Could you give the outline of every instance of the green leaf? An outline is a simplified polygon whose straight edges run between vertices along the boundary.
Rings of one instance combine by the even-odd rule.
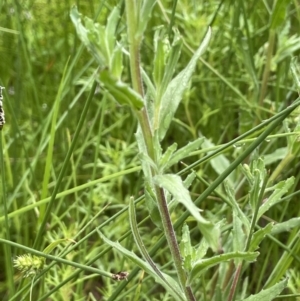
[[[291,155],[296,156],[299,154],[300,147],[299,142],[299,136],[297,135],[295,135],[290,137],[291,144],[288,144],[288,148],[291,154]],[[298,122],[293,131],[294,132],[299,132],[300,130],[300,122],[298,119]]]
[[[167,169],[176,164],[181,160],[187,157],[194,151],[198,149],[204,141],[205,138],[204,137],[200,137],[192,142],[190,142],[185,146],[181,148],[172,155],[172,156],[165,164],[161,164],[164,169]]]
[[[289,0],[277,0],[273,9],[271,20],[270,28],[274,30],[275,29],[276,29],[283,24],[284,21],[285,23],[286,18],[286,14],[288,6],[291,1]]]
[[[167,190],[173,197],[176,202],[182,203],[198,222],[198,226],[201,232],[209,244],[211,248],[215,251],[219,250],[220,244],[220,231],[219,227],[214,225],[202,217],[199,212],[200,210],[193,202],[190,197],[189,192],[183,183],[180,177],[176,175],[170,174],[163,175],[158,175],[154,177],[154,183],[163,188]]]
[[[300,69],[298,61],[298,57],[293,57],[291,61],[291,65],[290,67],[293,78],[294,83],[298,91],[298,94],[300,94]]]
[[[176,150],[177,148],[177,143],[173,143],[172,145],[168,147],[166,151],[162,156],[159,162],[159,164],[161,171],[163,171],[165,167],[168,163],[169,162],[171,157]]]
[[[287,286],[288,279],[287,278],[285,279],[271,287],[265,290],[263,290],[257,294],[251,296],[245,299],[242,300],[245,301],[270,301],[272,300],[282,292]]]
[[[180,34],[178,30],[174,30],[174,36],[171,47],[170,51],[168,52],[168,56],[162,81],[161,86],[158,92],[158,96],[157,101],[159,104],[161,100],[161,97],[165,92],[171,80],[176,69],[177,64],[181,53],[182,44],[182,40]]]
[[[259,205],[258,203],[261,190],[261,187],[263,187],[263,183],[262,174],[260,171],[261,170],[256,169],[252,174],[253,174],[253,178],[254,180],[250,190],[249,197],[249,202],[253,212],[254,212]]]
[[[266,235],[271,233],[273,227],[273,223],[269,223],[267,226],[261,229],[260,229],[254,233],[252,238],[251,241],[249,249],[250,252],[257,250],[261,242],[264,238]]]
[[[231,206],[234,213],[239,217],[243,224],[246,228],[247,234],[249,234],[250,228],[250,223],[243,211],[240,208],[235,198],[235,193],[233,187],[230,185],[228,180],[226,179],[223,183],[228,197],[227,199],[229,202]]]
[[[145,143],[144,137],[140,127],[139,125],[136,133],[137,134],[135,134],[138,146],[139,152],[140,153],[148,154],[147,153],[147,149]],[[144,176],[146,181],[148,181],[152,182],[152,175],[150,166],[146,160],[142,160],[141,163],[143,171]]]
[[[148,22],[151,17],[151,14],[154,6],[156,2],[156,0],[144,0],[140,11],[139,19],[139,23],[138,27],[137,36],[140,37],[142,36],[147,26]]]
[[[220,154],[210,159],[209,163],[218,175],[222,174],[230,165],[230,161],[222,154]],[[211,148],[215,146],[214,144],[204,137],[204,140],[202,146],[201,144],[202,149]],[[227,178],[230,182],[230,183],[232,186],[235,182],[235,172],[232,172]],[[208,151],[207,154],[210,154],[214,151]]]
[[[107,23],[105,29],[105,38],[107,50],[107,53],[111,54],[113,51],[115,46],[116,36],[116,29],[119,19],[119,17],[120,11],[118,7],[114,7],[109,16],[107,20]]]
[[[185,69],[180,72],[169,84],[162,98],[159,108],[158,124],[159,136],[160,141],[163,139],[169,127],[173,117],[176,111],[189,82],[196,65],[198,59],[203,53],[207,47],[211,36],[211,29],[209,28],[205,37],[203,41],[198,49],[193,56],[191,60],[188,64]]]
[[[136,92],[132,89],[126,84],[119,80],[113,77],[109,71],[109,70],[105,69],[100,72],[100,79],[103,84],[116,101],[122,105],[128,105],[132,108],[138,110],[142,109],[144,105],[144,103],[142,97]]]
[[[155,280],[163,286],[175,299],[175,300],[182,301],[186,301],[186,299],[180,287],[176,281],[171,277],[164,273],[162,273],[163,276],[165,280],[162,280],[153,269],[148,262],[145,261],[140,258],[135,254],[122,246],[117,242],[113,242],[107,238],[98,230],[97,231],[100,237],[104,242],[112,247],[118,251],[126,257],[132,261],[142,269],[144,270],[150,275],[155,278]]]
[[[296,217],[298,218],[293,218],[285,222],[279,223],[274,225],[271,231],[271,234],[274,235],[284,232],[290,231],[292,229],[300,226],[300,217]]]
[[[205,224],[209,224],[209,222],[204,219],[199,213],[200,209],[195,205],[190,197],[189,192],[184,186],[180,177],[176,175],[170,174],[167,174],[163,175],[158,175],[154,177],[154,183],[159,186],[165,189],[171,194],[172,194],[174,198],[177,202],[182,203],[195,218],[198,222]]]
[[[192,247],[191,242],[189,228],[187,224],[184,224],[183,228],[182,226],[182,238],[180,244],[180,249],[182,257],[183,257],[184,265],[185,270],[188,272],[191,270],[193,261],[195,260],[195,256],[196,252],[194,248]]]
[[[117,45],[113,51],[112,54],[110,65],[110,69],[112,76],[120,80],[122,72],[123,68],[123,56],[122,47],[121,45]]]
[[[271,195],[260,207],[258,213],[258,218],[259,218],[267,211],[273,206],[281,201],[281,197],[288,192],[289,188],[294,184],[294,177],[291,177],[284,181],[282,181],[278,183],[274,186],[275,189]]]
[[[195,179],[197,175],[193,170],[186,178],[183,182],[184,187],[188,189],[191,185]]]
[[[264,156],[264,161],[266,166],[276,162],[285,158],[288,152],[288,148],[286,146],[281,148],[276,148],[273,152]]]
[[[164,277],[162,273],[153,261],[145,247],[138,230],[136,219],[136,214],[135,209],[134,202],[133,198],[130,198],[129,211],[129,216],[130,224],[133,236],[138,248],[140,252],[144,258],[149,264],[157,275],[163,281],[172,289],[170,285]]]
[[[191,271],[188,279],[188,283],[190,283],[197,277],[205,270],[221,263],[224,262],[235,259],[240,259],[252,262],[256,260],[256,259],[259,254],[258,252],[233,252],[229,253],[223,254],[206,259],[202,259],[195,262]]]
[[[243,230],[242,223],[242,222],[238,215],[236,211],[234,211],[233,214],[233,232],[232,230],[233,238],[233,251],[241,251],[245,249],[245,244],[246,236]],[[238,263],[237,261],[236,264]]]
[[[198,223],[198,226],[205,239],[209,245],[211,249],[215,252],[219,252],[221,250],[220,241],[221,233],[219,224],[213,225],[215,224],[208,222],[210,223]]]
[[[155,32],[154,37],[154,45],[155,53],[153,65],[153,80],[158,91],[160,88],[165,72],[166,59],[169,51],[170,49],[169,41],[167,38],[163,29],[160,28]]]
[[[264,183],[267,176],[266,170],[265,167],[264,162],[265,161],[260,158],[253,160],[250,165],[250,171],[253,177],[252,178],[251,182],[249,182],[250,186],[249,201],[253,212],[255,212],[260,204],[258,204],[258,203],[260,199],[261,189],[265,187]]]
[[[206,239],[202,239],[197,249],[196,248],[196,253],[195,258],[198,260],[202,259],[207,253],[208,249],[209,249],[209,245]]]
[[[55,241],[54,241],[47,246],[43,251],[43,253],[47,254],[51,254],[50,253],[55,247],[64,242],[66,242],[77,243],[74,240],[70,239],[59,239]]]
[[[153,191],[151,186],[148,181],[145,181],[145,201],[150,217],[152,221],[158,228],[162,230],[164,228],[163,227],[160,214],[156,201],[156,197],[154,191]]]
[[[100,65],[108,65],[109,61],[109,57],[105,47],[102,46],[106,44],[105,37],[105,31],[104,27],[94,22],[90,19],[86,17],[85,22],[86,26],[82,25],[81,19],[81,15],[78,11],[76,6],[73,6],[71,10],[70,15],[72,21],[76,29],[77,34],[79,38],[86,47],[91,53]]]

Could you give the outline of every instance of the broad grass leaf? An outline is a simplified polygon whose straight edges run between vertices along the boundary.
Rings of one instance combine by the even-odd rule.
[[[176,111],[189,82],[196,65],[198,59],[203,53],[207,47],[211,36],[211,30],[209,27],[206,35],[200,46],[197,50],[188,64],[185,69],[184,69],[169,83],[167,88],[164,94],[163,94],[159,109],[159,125],[158,123],[159,137],[160,141],[163,139],[169,127],[173,117]]]
[[[182,301],[186,301],[186,298],[177,282],[171,277],[164,273],[162,273],[162,274],[166,281],[162,280],[153,269],[148,262],[145,261],[140,258],[135,254],[122,246],[118,242],[114,242],[105,237],[99,230],[98,233],[100,237],[104,242],[112,247],[118,251],[137,265],[142,269],[144,270],[150,275],[155,278],[155,280],[159,283],[173,296],[175,300]]]
[[[206,259],[202,259],[195,262],[191,271],[188,279],[188,283],[190,283],[204,271],[207,269],[224,262],[235,259],[240,259],[252,262],[256,260],[256,259],[259,254],[258,252],[233,252],[229,253],[223,254]]]
[[[285,279],[271,287],[258,293],[259,294],[252,295],[245,299],[242,300],[245,301],[270,301],[272,300],[282,292],[287,286],[288,279],[287,278]]]

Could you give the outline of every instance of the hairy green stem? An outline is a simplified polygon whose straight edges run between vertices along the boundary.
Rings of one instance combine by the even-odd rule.
[[[183,268],[183,264],[178,244],[168,208],[167,203],[163,189],[156,185],[155,190],[159,209],[165,234],[170,250],[177,272],[178,277],[181,286],[186,296],[187,300],[191,301],[195,301],[195,298],[190,287],[186,285],[186,274]],[[140,60],[139,62],[140,55],[139,55],[141,36],[137,36],[138,28],[138,13],[136,4],[134,0],[126,0],[126,11],[128,32],[128,36],[130,59],[131,76],[133,88],[144,97],[143,85],[141,77]],[[146,108],[145,106],[141,111],[136,112],[142,132],[149,157],[156,163],[157,162],[156,153],[154,147],[154,140],[149,118]],[[156,171],[152,168],[152,176],[156,176]]]

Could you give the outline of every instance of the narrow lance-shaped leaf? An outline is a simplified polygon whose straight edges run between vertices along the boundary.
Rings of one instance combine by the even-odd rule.
[[[298,94],[300,94],[300,69],[298,61],[298,57],[293,57],[291,61],[291,65],[290,68],[293,78],[294,83],[298,91]]]
[[[300,217],[296,217],[298,218],[293,218],[285,222],[279,223],[274,225],[271,232],[272,235],[275,235],[280,233],[289,231],[294,228],[300,226]]]
[[[178,30],[174,29],[174,36],[171,47],[170,51],[168,52],[168,56],[162,81],[161,87],[159,91],[158,100],[160,103],[160,98],[164,93],[167,88],[169,83],[171,80],[176,69],[176,66],[178,62],[181,53],[182,43],[182,39]]]
[[[154,177],[154,183],[159,186],[167,190],[173,197],[176,202],[182,203],[198,222],[198,226],[201,232],[213,250],[216,251],[219,249],[219,241],[220,231],[218,227],[214,225],[210,222],[203,218],[200,214],[200,210],[193,202],[189,194],[189,192],[184,185],[180,177],[176,175],[168,174],[163,175],[158,175]]]
[[[102,25],[102,28],[99,24],[95,24],[92,19],[91,21],[89,18],[85,18],[86,28],[82,23],[81,19],[81,15],[78,11],[76,6],[73,6],[71,10],[70,15],[72,21],[76,29],[79,38],[86,47],[92,54],[99,64],[104,65],[108,64],[107,60],[106,53],[104,53],[99,44],[99,39],[104,37],[104,30]],[[103,33],[99,35],[99,30],[103,29]],[[105,44],[104,39],[103,42],[100,44]]]
[[[116,79],[120,79],[121,77],[122,72],[123,68],[123,57],[122,46],[118,44],[117,44],[112,53],[112,55],[110,63],[110,70],[112,74]]]
[[[114,99],[122,105],[129,105],[131,108],[139,110],[144,107],[144,103],[142,97],[136,92],[132,89],[126,84],[119,80],[111,76],[110,72],[106,69],[105,69],[100,72],[100,79],[102,83],[103,83],[105,87],[114,98]]]
[[[274,6],[273,12],[272,12],[270,28],[274,30],[275,29],[279,27],[286,19],[286,15],[288,4],[292,1],[288,0],[277,0]]]
[[[206,224],[210,223],[204,219],[199,213],[200,209],[194,204],[190,197],[189,192],[184,186],[180,177],[176,175],[170,174],[166,174],[164,175],[158,175],[154,177],[154,183],[159,186],[165,189],[171,194],[173,195],[174,199],[178,202],[182,203],[195,218],[198,222]]]
[[[167,39],[164,35],[165,34],[163,30],[159,29],[155,32],[154,38],[155,52],[155,53],[153,65],[153,79],[156,86],[157,90],[160,90],[160,88],[164,74],[165,70],[166,58],[170,47],[168,44],[169,41]]]
[[[263,203],[259,209],[258,214],[258,218],[259,218],[267,211],[273,206],[277,203],[281,201],[281,197],[288,192],[289,188],[293,185],[294,181],[294,177],[292,177],[284,181],[282,181],[275,185],[275,189],[274,191],[268,199]]]
[[[145,181],[145,201],[150,217],[152,221],[159,229],[163,229],[161,218],[158,207],[156,202],[155,195],[149,182],[147,181]]]
[[[159,124],[157,125],[159,132],[159,137],[161,141],[163,139],[168,129],[174,115],[182,98],[182,96],[187,87],[191,77],[196,65],[197,60],[200,57],[207,47],[211,36],[211,29],[209,28],[203,41],[193,56],[191,60],[184,70],[181,71],[169,84],[162,98],[159,109]]]
[[[269,223],[267,226],[261,229],[260,229],[254,233],[252,238],[251,241],[249,249],[250,252],[253,251],[257,250],[261,242],[265,236],[271,232],[273,225],[273,223]]]
[[[224,154],[218,154],[218,155],[211,158],[209,162],[212,167],[216,172],[219,175],[223,173],[230,165],[230,161],[228,160]],[[215,146],[211,141],[204,137],[204,140],[201,146],[203,150],[207,148],[209,149]],[[232,186],[235,182],[235,176],[236,172],[234,171],[226,178],[230,181],[230,182]],[[214,152],[213,151],[209,151],[206,153],[210,154]]]
[[[151,16],[152,11],[154,6],[156,2],[156,0],[144,0],[140,11],[138,28],[137,35],[139,37],[141,37],[143,34],[146,28],[148,22]]]
[[[122,246],[117,242],[113,242],[107,238],[98,230],[99,231],[97,231],[100,237],[104,242],[112,247],[118,251],[126,257],[132,261],[142,269],[144,270],[150,275],[155,278],[155,280],[163,286],[175,299],[175,300],[182,301],[186,301],[186,299],[181,289],[176,281],[172,278],[166,274],[162,273],[164,278],[166,279],[168,283],[170,283],[173,288],[172,291],[169,286],[168,284],[159,277],[158,277],[156,273],[150,265],[145,261],[140,258],[135,254]]]
[[[136,215],[133,198],[130,199],[129,210],[129,214],[130,224],[133,236],[138,248],[140,252],[144,258],[149,264],[157,275],[161,280],[161,281],[165,282],[165,286],[169,286],[169,291],[174,291],[174,295],[178,294],[173,286],[174,281],[171,282],[173,283],[169,283],[162,273],[153,261],[145,247],[139,233],[136,220]]]
[[[192,142],[190,142],[185,146],[181,148],[173,154],[171,158],[166,163],[164,167],[166,169],[176,164],[181,160],[187,157],[194,151],[198,149],[204,141],[205,137],[201,137]]]
[[[190,283],[198,276],[199,278],[200,273],[207,269],[224,262],[234,259],[240,259],[252,262],[256,260],[256,259],[259,254],[258,252],[233,252],[229,253],[223,254],[206,259],[201,259],[194,263],[188,279],[188,283]]]
[[[245,247],[245,241],[246,237],[244,232],[243,231],[242,222],[238,215],[236,211],[234,211],[233,214],[233,232],[232,230],[233,238],[233,251],[243,251]],[[239,261],[234,262],[237,264],[238,262]]]
[[[229,202],[231,206],[233,211],[237,214],[245,227],[246,227],[247,234],[249,233],[250,229],[250,223],[245,214],[240,208],[235,198],[235,193],[233,188],[230,184],[228,180],[227,179],[224,181],[224,185],[227,195],[227,199]]]
[[[244,301],[271,301],[279,295],[287,286],[288,279],[287,278],[285,279],[271,287],[265,290],[260,291],[258,294],[252,295],[249,297],[243,300]]]
[[[183,256],[184,266],[185,270],[189,272],[190,271],[192,267],[192,263],[195,258],[195,256],[196,252],[194,248],[191,244],[190,233],[189,228],[187,224],[183,224],[185,225],[182,228],[182,238],[180,243],[180,247],[181,255]]]
[[[107,24],[105,28],[105,36],[107,51],[110,54],[112,54],[115,45],[116,29],[118,23],[119,17],[119,9],[118,7],[114,7],[107,20]]]
[[[171,157],[176,150],[177,148],[177,143],[175,143],[170,146],[169,146],[165,152],[161,157],[160,162],[159,160],[159,164],[161,171],[162,173],[164,169],[164,168],[168,163],[169,162]]]

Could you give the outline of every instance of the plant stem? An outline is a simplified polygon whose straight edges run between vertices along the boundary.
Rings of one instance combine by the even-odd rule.
[[[255,211],[254,211],[251,223],[249,232],[244,251],[247,252],[249,249],[254,231],[255,226],[257,222],[257,218],[259,209],[262,202],[266,187],[268,182],[268,178],[266,176],[264,180],[259,194],[258,201],[256,205]],[[228,301],[233,301],[235,298],[236,290],[239,283],[242,269],[243,265],[242,261],[237,267],[237,269],[230,289],[230,293],[228,299]]]
[[[170,250],[177,272],[178,278],[187,300],[192,301],[196,300],[193,294],[190,286],[186,286],[186,281],[187,277],[183,268],[183,264],[178,244],[168,208],[167,203],[163,189],[156,185],[155,184],[155,189],[158,206],[165,234]],[[138,14],[136,5],[134,0],[126,0],[126,11],[127,21],[130,62],[132,85],[135,91],[144,96],[143,86],[141,77],[140,62],[139,60],[140,56],[139,51],[140,47],[141,37],[137,36],[138,26],[137,22],[138,18],[137,19]],[[147,149],[148,155],[156,164],[157,160],[154,145],[154,139],[146,106],[144,108],[136,113],[143,135],[145,144]],[[151,171],[153,177],[158,173],[152,168]]]

